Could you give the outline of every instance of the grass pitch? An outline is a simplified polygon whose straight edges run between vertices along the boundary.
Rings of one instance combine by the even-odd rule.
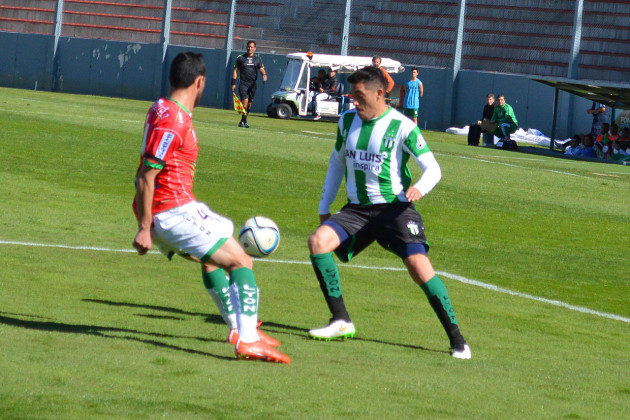
[[[462,331],[472,347],[472,361],[450,359],[447,339],[421,290],[413,284],[395,257],[373,246],[340,271],[345,298],[358,331],[356,339],[345,342],[318,342],[307,339],[306,330],[327,323],[328,311],[308,261],[307,237],[317,225],[317,205],[335,132],[335,124],[250,116],[251,130],[237,129],[238,115],[225,110],[197,109],[194,117],[201,148],[195,187],[197,197],[238,224],[257,213],[275,219],[282,233],[280,248],[273,256],[254,265],[262,296],[260,312],[264,330],[280,340],[292,363],[287,366],[235,360],[232,347],[224,342],[227,330],[202,284],[198,266],[179,259],[169,262],[155,252],[141,258],[130,251],[137,227],[131,210],[144,118],[149,102],[1,89],[2,133],[0,161],[0,373],[0,418],[414,418],[524,418],[625,419],[630,417],[630,290],[628,257],[630,167],[573,161],[465,146],[465,138],[429,131],[424,133],[443,170],[443,180],[419,205],[432,247],[430,256],[450,292]],[[337,208],[345,201],[341,190]]]

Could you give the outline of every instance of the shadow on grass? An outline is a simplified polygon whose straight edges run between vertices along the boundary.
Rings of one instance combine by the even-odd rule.
[[[91,335],[105,338],[118,339],[122,339],[144,343],[163,348],[185,352],[190,354],[194,354],[213,357],[222,360],[237,360],[232,357],[228,357],[211,353],[182,347],[162,342],[155,339],[135,337],[127,334],[135,334],[158,338],[163,338],[194,339],[206,342],[214,342],[225,343],[221,340],[214,340],[197,337],[188,337],[166,334],[145,332],[136,330],[113,327],[108,327],[92,325],[74,324],[68,324],[50,321],[26,320],[5,316],[5,312],[0,312],[0,324],[33,330],[77,334]],[[122,333],[128,335],[109,335],[106,333]],[[21,315],[30,317],[32,315]]]
[[[92,303],[104,304],[109,306],[124,307],[147,309],[149,310],[156,311],[167,312],[173,314],[198,317],[205,317],[206,321],[207,322],[215,324],[225,324],[220,315],[186,311],[176,308],[143,304],[128,302],[119,302],[104,300],[86,298],[81,301]],[[137,316],[158,319],[180,320],[184,320],[184,318],[171,315],[139,314],[133,314]]]
[[[308,336],[308,329],[272,322],[263,322],[261,329],[265,330],[267,327],[275,328],[269,332],[290,334],[291,335],[300,335],[305,339],[317,341]],[[390,346],[408,348],[408,349],[425,351],[430,352],[450,354],[449,351],[426,348],[426,347],[401,343],[390,342],[382,340],[360,337],[355,337],[351,340],[370,343],[382,344]]]
[[[86,302],[105,304],[113,306],[121,306],[146,309],[190,316],[201,316],[206,317],[206,322],[218,324],[223,324],[224,322],[220,316],[211,314],[185,311],[177,308],[150,305],[126,302],[117,302],[93,299],[82,299]],[[263,321],[261,330],[276,333],[304,337],[302,338],[312,340],[308,335],[308,329],[291,325],[268,321]],[[369,338],[355,337],[354,340],[364,342],[374,343],[423,351],[448,354],[448,351],[427,348],[422,346],[400,343],[389,342],[387,341]],[[177,317],[165,316],[135,314],[138,316],[144,316],[153,318],[182,319]]]

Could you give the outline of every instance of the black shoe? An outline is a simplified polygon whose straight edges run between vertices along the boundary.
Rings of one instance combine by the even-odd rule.
[[[242,126],[242,127],[246,128],[250,128],[250,127],[247,122],[244,122]]]
[[[245,127],[244,123],[245,124],[242,120],[240,123],[239,121],[238,127]]]

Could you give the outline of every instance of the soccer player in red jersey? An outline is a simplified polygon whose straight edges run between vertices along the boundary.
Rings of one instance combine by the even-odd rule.
[[[192,111],[200,101],[206,80],[206,68],[201,54],[186,52],[177,55],[171,64],[169,79],[171,87],[169,95],[158,100],[152,105],[147,114],[140,163],[136,177],[136,193],[134,208],[138,222],[138,229],[133,245],[141,256],[146,254],[155,242],[161,252],[169,258],[176,254],[201,264],[204,283],[219,307],[226,322],[235,324],[228,337],[228,341],[235,345],[235,351],[238,358],[263,360],[290,364],[290,358],[275,349],[280,343],[257,329],[258,291],[253,271],[253,262],[233,236],[234,226],[232,221],[212,211],[206,204],[196,201],[192,191],[198,151],[198,142],[192,122]],[[229,281],[224,273],[229,273]]]

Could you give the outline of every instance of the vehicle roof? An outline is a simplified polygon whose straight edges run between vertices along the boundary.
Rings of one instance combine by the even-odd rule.
[[[351,73],[361,68],[372,65],[372,57],[348,56],[321,54],[313,54],[311,59],[306,53],[299,52],[287,54],[287,59],[305,62],[309,63],[309,67],[329,67],[340,73]],[[383,57],[381,60],[381,66],[390,73],[401,73],[405,70],[399,61]]]

